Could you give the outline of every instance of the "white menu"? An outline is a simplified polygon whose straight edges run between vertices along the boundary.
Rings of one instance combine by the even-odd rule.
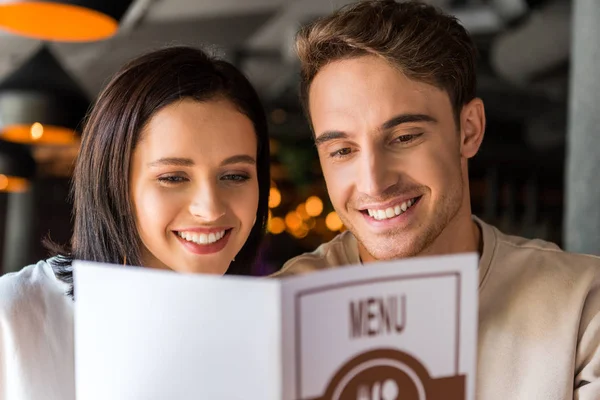
[[[477,338],[477,255],[467,254],[437,257],[427,257],[338,268],[306,275],[279,279],[187,275],[141,268],[82,262],[75,262],[75,322],[77,399],[82,400],[222,399],[291,400],[474,400],[475,367]]]

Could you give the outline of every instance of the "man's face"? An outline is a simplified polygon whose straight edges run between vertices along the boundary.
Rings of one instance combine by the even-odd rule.
[[[466,171],[466,160],[461,153],[464,136],[458,128],[448,94],[436,87],[409,79],[383,59],[372,55],[333,62],[324,67],[315,77],[309,91],[309,107],[321,164],[331,200],[336,211],[345,225],[358,239],[362,261],[381,260],[444,252],[444,241],[452,241],[451,234],[444,234],[445,229],[460,214],[470,215]]]

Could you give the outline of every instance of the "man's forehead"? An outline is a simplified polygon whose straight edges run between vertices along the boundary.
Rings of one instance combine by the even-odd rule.
[[[354,70],[350,64],[353,60],[344,60],[325,67],[315,78],[309,90],[309,105],[311,114],[326,112],[343,115],[344,114],[354,115],[357,109],[376,110],[382,113],[396,114],[401,112],[420,113],[430,113],[437,108],[439,103],[445,100],[449,105],[449,97],[445,92],[429,84],[408,79],[396,70],[388,67],[391,71],[383,72],[375,69],[366,73],[360,73],[362,67]],[[351,68],[345,68],[348,64]]]

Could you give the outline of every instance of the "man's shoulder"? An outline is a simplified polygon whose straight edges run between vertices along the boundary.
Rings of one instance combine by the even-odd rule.
[[[359,262],[356,240],[350,231],[346,231],[333,238],[332,240],[321,245],[313,252],[305,253],[291,259],[285,263],[281,270],[271,276],[273,277],[282,277],[292,275],[297,275],[316,271],[324,269],[334,268]]]
[[[576,253],[565,251],[555,243],[537,238],[533,239],[510,235],[502,233],[497,230],[498,234],[498,245],[507,251],[511,251],[530,253],[538,257],[546,257],[555,258],[561,260],[568,260],[579,261],[586,264],[600,265],[600,257],[588,254]]]
[[[532,239],[505,234],[495,228],[496,242],[494,252],[494,258],[506,267],[510,265],[522,268],[524,273],[526,268],[530,272],[536,271],[545,275],[549,273],[557,273],[565,278],[570,276],[583,278],[587,277],[592,278],[600,277],[600,257],[594,255],[566,252],[554,243],[540,239]]]

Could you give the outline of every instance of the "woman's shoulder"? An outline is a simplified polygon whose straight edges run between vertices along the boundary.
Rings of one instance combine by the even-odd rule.
[[[0,365],[0,381],[2,385],[0,392],[0,398],[15,399],[74,399],[73,338],[73,302],[66,294],[66,285],[57,279],[52,269],[51,260],[46,260],[25,267],[17,272],[0,276]]]
[[[37,263],[25,267],[17,272],[9,273],[0,277],[0,320],[11,319],[22,309],[44,304],[57,300],[62,301],[68,289],[68,285],[58,280],[55,275],[51,265],[52,259],[48,260],[42,260]]]

